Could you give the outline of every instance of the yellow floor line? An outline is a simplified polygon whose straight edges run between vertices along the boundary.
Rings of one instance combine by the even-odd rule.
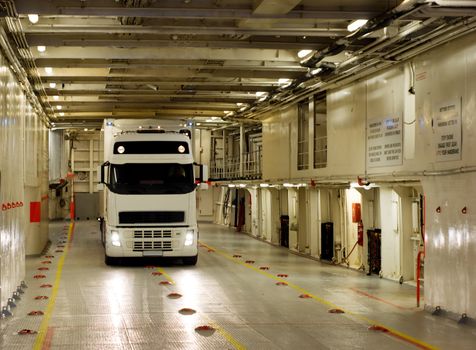
[[[438,348],[394,329],[383,325],[373,320],[366,317],[344,309],[333,303],[309,292],[297,285],[291,283],[284,279],[275,276],[250,264],[248,264],[237,258],[223,251],[217,249],[202,242],[199,242],[206,248],[214,251],[221,256],[237,264],[245,267],[261,274],[262,275],[279,282],[285,282],[287,286],[297,291],[302,294],[306,294],[311,298],[328,307],[333,308],[337,308],[343,310],[347,315],[371,325],[382,326],[399,338],[407,341],[412,344],[424,349],[429,349],[433,350]]]
[[[166,280],[172,284],[175,284],[174,280],[172,278],[169,274],[167,274],[163,268],[159,267],[157,267],[157,271],[161,273],[166,279]]]
[[[64,249],[64,251],[59,259],[56,274],[55,281],[53,286],[51,295],[38,332],[33,348],[35,350],[41,350],[43,347],[47,333],[50,319],[52,315],[55,305],[56,299],[58,292],[59,286],[61,279],[62,272],[65,259],[69,251],[69,244],[67,244]],[[70,243],[72,234],[74,229],[74,223],[70,223],[68,233],[68,243]]]
[[[202,314],[200,315],[204,317],[205,317],[210,326],[211,326],[216,329],[221,336],[237,350],[244,350],[247,348],[244,346],[240,343],[228,332],[218,324],[207,316],[208,315]],[[167,274],[163,268],[159,267],[157,269],[171,284],[175,284],[174,280],[172,278],[169,274]]]

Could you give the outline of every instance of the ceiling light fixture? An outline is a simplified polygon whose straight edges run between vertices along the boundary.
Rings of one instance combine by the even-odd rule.
[[[299,58],[303,58],[310,54],[313,51],[308,49],[302,49],[304,50],[300,50],[297,55],[298,55]]]
[[[63,106],[59,105],[55,107],[59,110],[63,109],[62,108],[62,107]]]
[[[53,98],[55,100],[59,100],[59,96],[58,95],[54,95]]]
[[[64,116],[66,114],[64,112],[60,112],[59,114],[60,116]]]
[[[37,46],[37,51],[41,53],[45,52],[46,50],[46,46],[40,45],[41,46]]]
[[[36,24],[39,20],[39,15],[37,14],[28,14],[28,18],[29,20],[32,24]]]
[[[53,68],[51,67],[45,67],[44,69],[46,74],[51,75],[53,74]]]
[[[51,82],[50,84],[49,82],[49,87],[52,88],[56,88],[56,83],[55,82]]]
[[[353,32],[359,29],[365,25],[368,21],[367,19],[359,19],[352,22],[347,26],[347,30],[350,32]]]

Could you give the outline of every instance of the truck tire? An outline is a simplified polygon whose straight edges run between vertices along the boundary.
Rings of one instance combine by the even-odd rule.
[[[185,265],[196,265],[196,264],[198,260],[198,255],[194,255],[196,256],[188,257],[184,257],[182,258],[184,266]]]
[[[120,262],[120,258],[114,257],[110,257],[106,255],[105,256],[105,264],[109,266],[111,266],[118,265]]]

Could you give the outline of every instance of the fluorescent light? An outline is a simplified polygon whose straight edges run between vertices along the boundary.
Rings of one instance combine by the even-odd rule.
[[[84,128],[84,131],[88,131],[88,128]]]
[[[289,183],[284,183],[283,186],[288,188],[293,187],[293,184]]]
[[[46,46],[40,45],[41,46],[37,46],[37,48],[38,52],[42,53],[46,51]]]
[[[262,183],[261,182],[260,187],[265,188],[266,188],[270,186],[268,183]]]
[[[285,78],[281,78],[278,80],[278,84],[283,85],[283,84],[287,84],[292,81],[290,80],[292,79]]]
[[[238,186],[241,188],[245,188],[246,186],[246,184],[239,184]]]
[[[263,96],[267,94],[267,92],[259,91],[258,90],[255,94],[256,97],[260,97]]]
[[[60,116],[64,116],[66,114],[64,112],[60,112],[59,114]]]
[[[366,19],[359,19],[352,22],[347,26],[347,30],[350,32],[353,32],[357,30],[366,24],[369,21]]]
[[[234,184],[228,184],[229,189],[230,188],[233,188],[237,186]]]
[[[317,68],[310,71],[310,73],[311,75],[315,75],[321,72],[322,72],[322,68]]]
[[[59,110],[63,109],[62,108],[62,107],[63,106],[59,105],[55,107]]]
[[[303,58],[310,54],[313,50],[305,49],[301,50],[297,54],[299,58]]]
[[[59,100],[59,96],[58,95],[54,95],[53,98],[55,100]]]
[[[53,74],[53,68],[51,67],[45,67],[44,69],[46,74],[50,75]]]
[[[243,105],[243,103],[239,102],[238,102],[235,104],[239,107]]]
[[[29,20],[32,24],[36,24],[39,20],[39,15],[37,14],[28,14],[28,18]]]
[[[49,87],[52,88],[56,88],[56,83],[55,82],[51,82],[50,84],[49,82]]]

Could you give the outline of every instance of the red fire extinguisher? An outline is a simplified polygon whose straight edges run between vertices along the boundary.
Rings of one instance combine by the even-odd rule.
[[[363,233],[364,229],[362,221],[359,221],[358,224],[358,242],[357,240],[358,245],[363,246]]]

